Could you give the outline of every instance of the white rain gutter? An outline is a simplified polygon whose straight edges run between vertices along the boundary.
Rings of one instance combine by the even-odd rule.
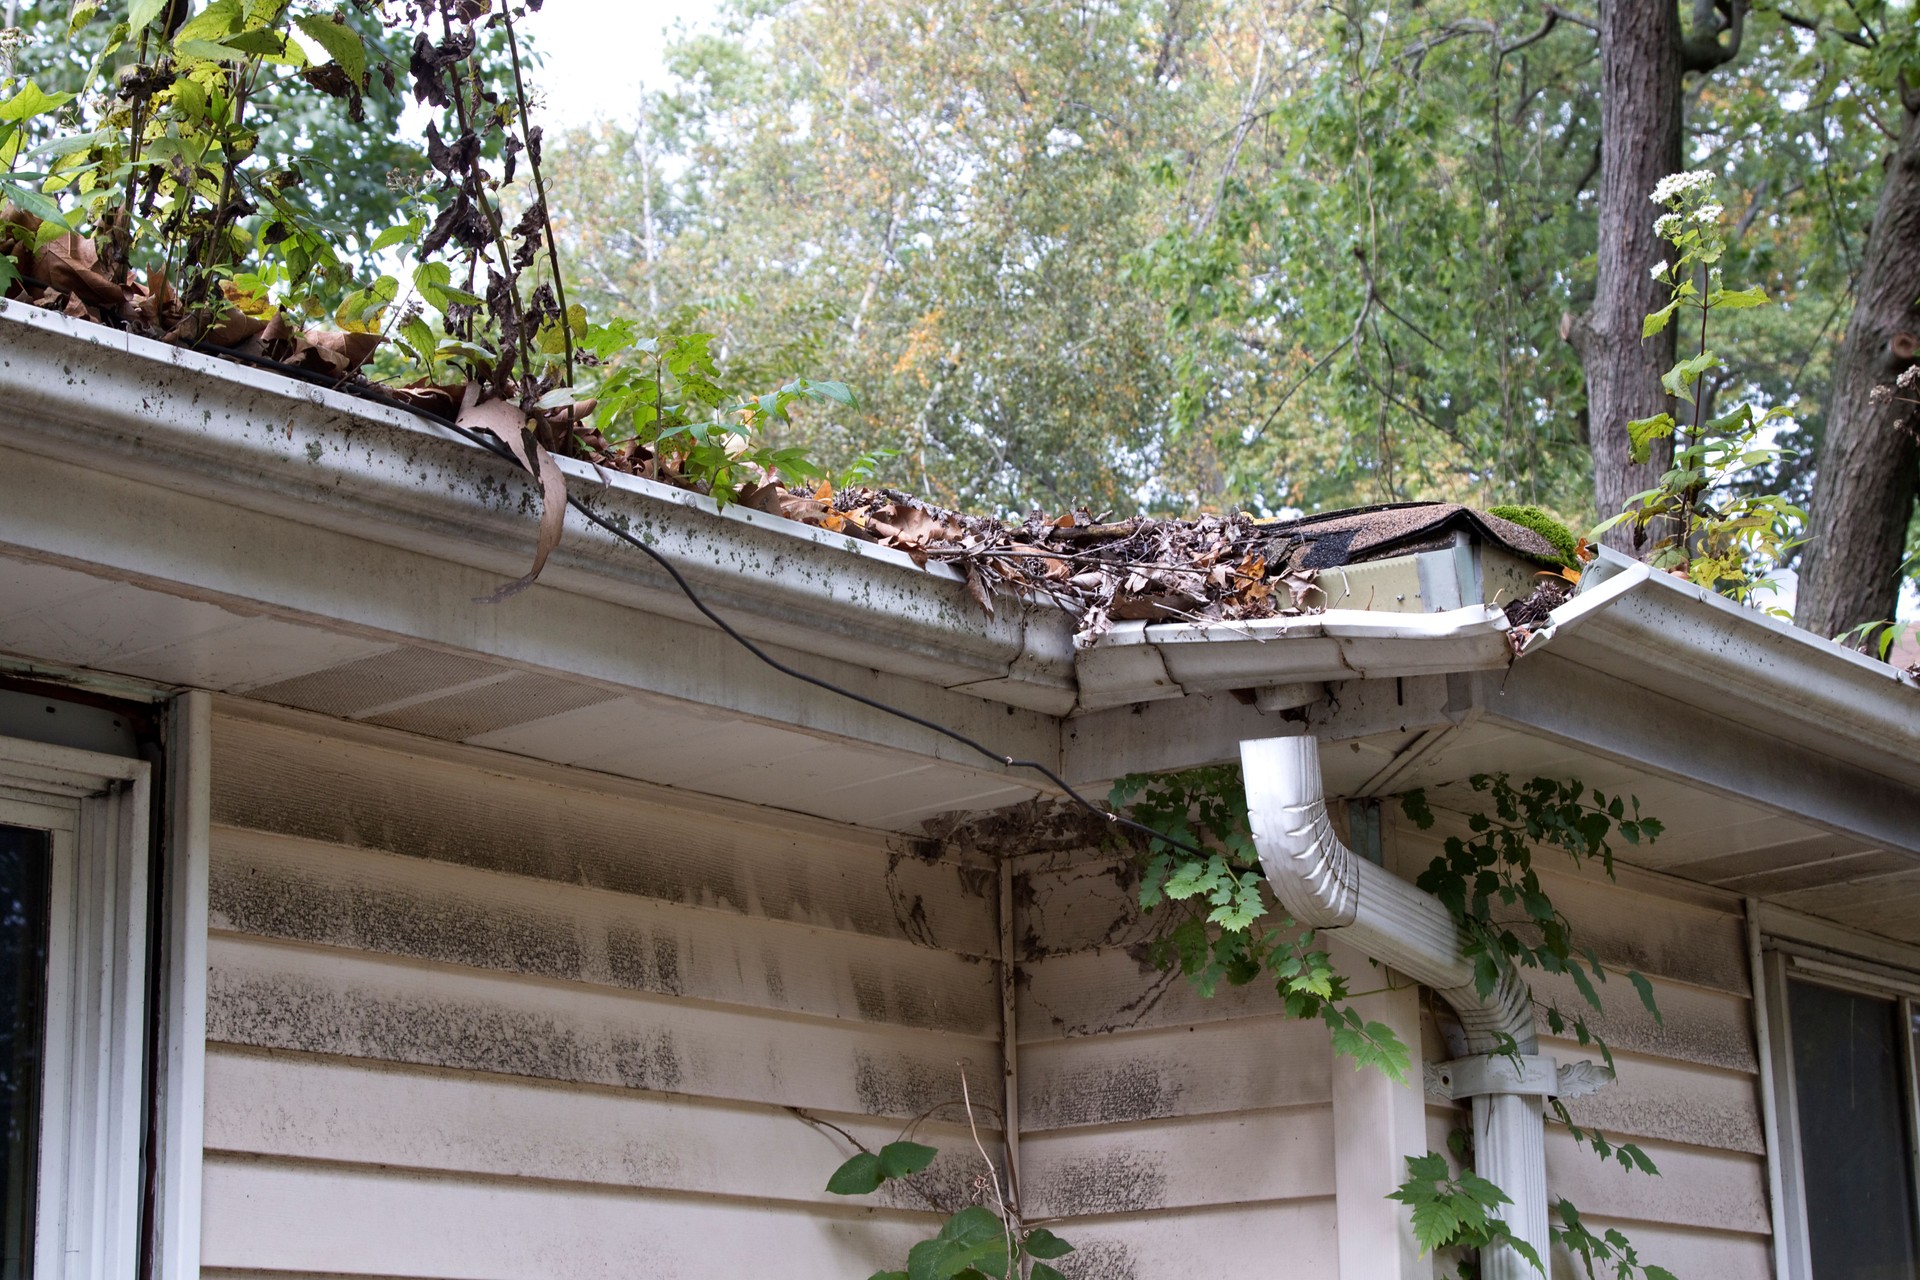
[[[1549,1245],[1544,1133],[1544,1100],[1562,1091],[1554,1059],[1540,1054],[1530,992],[1518,978],[1506,971],[1490,996],[1479,996],[1459,928],[1441,901],[1354,853],[1335,836],[1328,817],[1316,740],[1309,735],[1244,741],[1241,753],[1253,837],[1268,882],[1297,924],[1335,934],[1378,961],[1433,989],[1456,1011],[1468,1042],[1469,1056],[1443,1065],[1432,1076],[1452,1097],[1470,1099],[1476,1171],[1512,1198],[1501,1212],[1512,1233],[1546,1259]],[[1538,1274],[1522,1255],[1506,1245],[1483,1250],[1480,1274],[1487,1280],[1533,1280]]]
[[[1920,782],[1920,681],[1888,665],[1686,581],[1604,548],[1583,576],[1580,590],[1525,641],[1518,662],[1544,650],[1773,737],[1784,737],[1838,760],[1910,783]]]
[[[1506,615],[1496,605],[1479,604],[1433,613],[1338,608],[1300,616],[1198,624],[1119,623],[1077,662],[1081,709],[1087,710],[1191,694],[1379,677],[1410,676],[1501,669],[1512,660]]]
[[[535,542],[529,483],[482,450],[402,410],[20,303],[0,302],[0,451],[12,449],[307,525],[485,570],[508,582],[525,571]],[[946,564],[916,565],[906,554],[628,475],[561,459],[572,492],[652,544],[680,567],[707,599],[757,639],[1056,716],[1076,703],[1071,617],[1060,611],[1006,606],[987,618],[972,600],[962,575]],[[699,621],[662,572],[611,537],[571,517],[541,584],[670,617]]]

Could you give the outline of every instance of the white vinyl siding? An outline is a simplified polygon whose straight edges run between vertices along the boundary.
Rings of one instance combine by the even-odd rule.
[[[321,720],[229,708],[214,721],[203,1264],[209,1273],[446,1278],[747,1275],[776,1258],[783,1274],[837,1280],[896,1265],[935,1219],[903,1192],[845,1201],[822,1190],[850,1147],[796,1111],[881,1145],[912,1116],[958,1095],[960,1063],[989,1091],[1000,1074],[994,875],[990,870],[916,856],[893,837],[363,729],[343,739]],[[947,1153],[933,1171],[937,1190],[960,1191],[975,1162],[965,1127],[933,1122],[920,1135]]]
[[[1136,909],[1132,861],[1090,850],[1022,859],[1014,920],[1021,953],[1018,1014],[1022,1178],[1028,1211],[1063,1218],[1053,1228],[1078,1246],[1071,1275],[1097,1280],[1149,1280],[1198,1274],[1287,1276],[1296,1280],[1330,1280],[1338,1274],[1330,1049],[1325,1027],[1282,1017],[1270,983],[1228,990],[1202,1001],[1183,977],[1158,972],[1143,962],[1139,947],[1155,925]]]

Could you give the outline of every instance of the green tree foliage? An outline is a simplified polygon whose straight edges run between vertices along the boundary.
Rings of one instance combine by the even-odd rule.
[[[861,393],[861,410],[809,415],[795,430],[836,462],[874,444],[901,451],[883,477],[960,505],[1289,509],[1422,497],[1536,505],[1578,529],[1590,525],[1590,424],[1582,365],[1562,335],[1594,300],[1601,68],[1591,13],[1508,0],[1398,0],[1374,6],[1143,0],[1096,8],[789,0],[740,7],[724,26],[683,37],[673,50],[674,89],[637,105],[635,119],[567,139],[555,200],[588,287],[681,327],[716,332],[718,360],[752,385],[828,369]],[[1806,505],[1834,366],[1900,106],[1909,39],[1886,4],[1745,5],[1738,59],[1685,81],[1685,166],[1715,172],[1727,197],[1725,267],[1778,303],[1742,325],[1736,357],[1701,381],[1702,403],[1800,404],[1792,447],[1749,481]]]
[[[297,77],[264,77],[251,113],[258,136],[252,149],[284,165],[293,178],[277,186],[275,196],[364,273],[374,262],[373,240],[396,220],[428,168],[418,140],[402,127],[403,95],[410,33],[390,27],[371,6],[342,5],[339,28],[353,38],[335,37],[333,15],[320,8],[299,15],[300,36],[316,55]],[[16,76],[47,91],[76,94],[71,106],[35,130],[42,138],[69,124],[99,127],[107,105],[104,97],[87,101],[82,91],[101,87],[95,69],[128,60],[131,48],[109,51],[113,14],[96,3],[44,2],[19,5],[11,18],[19,33],[12,66]],[[206,5],[166,7],[158,23],[183,26],[188,12]],[[149,40],[158,47],[158,27],[150,29]],[[497,64],[501,51],[490,48],[487,55]]]
[[[1177,130],[1187,99],[1167,87],[1182,18],[1149,5],[1007,7],[967,0],[913,6],[867,0],[853,5],[787,4],[753,17],[743,10],[726,33],[684,40],[673,52],[679,90],[647,105],[645,123],[572,138],[560,157],[556,204],[569,212],[563,232],[589,286],[717,336],[716,355],[745,382],[783,381],[799,369],[831,369],[860,392],[864,413],[810,417],[811,442],[836,464],[877,445],[899,451],[891,478],[959,506],[1004,507],[1084,501],[1132,510],[1145,494],[1171,383],[1156,304],[1117,270],[1122,257],[1160,227],[1158,194],[1138,182],[1140,154]]]

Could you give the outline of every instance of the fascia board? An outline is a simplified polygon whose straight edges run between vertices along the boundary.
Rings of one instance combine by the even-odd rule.
[[[497,459],[404,411],[29,306],[0,301],[0,446],[71,460],[147,484],[203,495],[274,516],[432,555],[511,578],[525,570],[534,536],[530,484]],[[961,575],[946,565],[917,566],[904,554],[645,480],[563,460],[573,492],[657,547],[744,633],[785,646],[948,687],[968,686],[990,699],[1058,715],[1073,706],[1072,621],[1057,609],[1004,607],[990,619],[972,602]],[[664,575],[633,549],[572,517],[541,582],[675,618],[695,616]]]

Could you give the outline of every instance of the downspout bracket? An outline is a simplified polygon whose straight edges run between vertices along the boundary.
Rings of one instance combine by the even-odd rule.
[[[1545,1055],[1504,1055],[1482,1054],[1427,1065],[1425,1073],[1426,1094],[1445,1100],[1457,1100],[1497,1094],[1555,1096],[1560,1092],[1556,1059]]]

